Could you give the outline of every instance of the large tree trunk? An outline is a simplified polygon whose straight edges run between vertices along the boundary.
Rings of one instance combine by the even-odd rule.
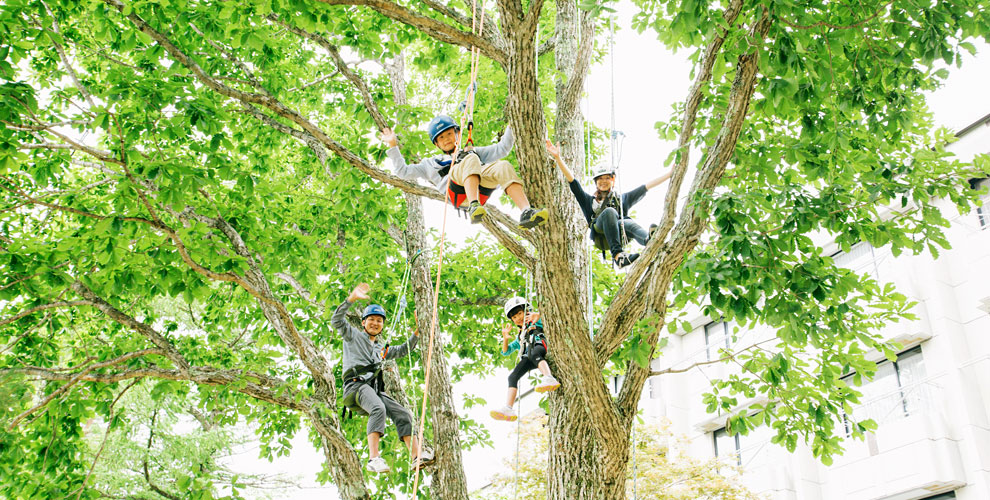
[[[592,425],[593,421],[584,409],[580,393],[564,385],[551,400],[549,428],[550,436],[548,475],[548,498],[553,500],[598,498],[598,445]],[[580,58],[589,58],[593,43],[579,44],[582,37],[593,37],[593,29],[582,32],[581,14],[572,0],[557,0],[555,65],[558,75],[572,75],[568,78],[557,78],[555,91],[558,98],[583,87],[584,71],[577,72]],[[589,303],[588,284],[585,278],[590,263],[586,249],[586,223],[562,177],[558,175],[559,181],[554,185],[555,198],[567,226],[581,229],[562,232],[568,240],[566,257],[569,261],[576,283],[574,290],[578,293],[585,315],[592,315],[593,305]],[[560,148],[562,156],[580,179],[583,174],[585,146],[582,115],[576,100],[568,100],[565,106],[557,106],[555,138]],[[556,360],[556,349],[551,349],[550,359]],[[586,324],[583,328],[585,335],[592,335]],[[548,311],[549,305],[540,305]],[[561,365],[554,363],[555,368]]]

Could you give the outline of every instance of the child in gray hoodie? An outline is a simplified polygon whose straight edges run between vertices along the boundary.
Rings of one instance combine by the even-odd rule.
[[[366,468],[371,472],[388,473],[391,467],[380,457],[379,442],[384,432],[386,415],[394,422],[400,437],[410,449],[416,469],[434,462],[434,452],[426,447],[421,450],[413,427],[413,416],[409,411],[385,393],[381,375],[381,364],[386,360],[406,356],[418,343],[418,335],[415,331],[404,344],[393,347],[379,341],[379,335],[383,332],[386,315],[384,308],[377,304],[367,306],[362,315],[362,332],[346,321],[346,313],[355,301],[369,298],[370,285],[361,282],[331,316],[331,326],[339,332],[343,340],[344,400],[353,399],[355,404],[368,414],[367,432],[370,457]]]
[[[511,150],[514,140],[512,129],[508,127],[498,144],[474,148],[473,141],[463,149],[457,149],[461,136],[459,126],[448,115],[438,115],[426,127],[432,143],[440,149],[443,155],[427,158],[416,164],[408,165],[399,149],[396,134],[389,129],[382,130],[382,138],[389,147],[386,154],[392,160],[395,173],[401,178],[412,181],[421,178],[428,181],[446,196],[455,208],[463,208],[473,223],[481,222],[486,212],[484,204],[498,186],[503,186],[506,193],[522,211],[519,223],[520,228],[528,229],[539,226],[548,219],[548,211],[544,208],[532,209],[523,188],[522,181],[508,161],[502,160]],[[451,156],[458,150],[456,159]]]

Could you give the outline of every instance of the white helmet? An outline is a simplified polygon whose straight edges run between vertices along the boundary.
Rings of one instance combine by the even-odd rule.
[[[510,313],[515,309],[520,306],[529,307],[529,303],[525,298],[516,296],[511,298],[505,303],[504,308],[504,313],[510,320],[511,318]]]
[[[610,175],[615,176],[615,170],[609,165],[602,165],[597,167],[594,171],[592,179],[595,180],[599,177],[606,175]]]

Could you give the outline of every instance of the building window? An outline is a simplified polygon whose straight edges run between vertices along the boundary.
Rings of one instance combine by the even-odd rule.
[[[987,229],[990,225],[990,190],[980,196],[980,200],[976,209],[977,218],[981,229]],[[975,179],[970,181],[973,189],[985,189],[990,188],[990,179],[986,178],[981,179]]]
[[[719,351],[722,349],[728,349],[731,344],[731,337],[728,323],[723,321],[708,323],[704,328],[707,360],[714,360],[720,357]]]
[[[740,435],[738,434],[732,436],[728,435],[727,430],[723,428],[713,432],[714,447],[716,457],[728,457],[735,454],[737,466],[742,466],[742,461]]]
[[[950,492],[938,494],[933,496],[923,498],[922,500],[946,500],[958,498],[957,497],[954,492],[955,491],[950,491]]]
[[[774,431],[767,427],[761,426],[752,430],[746,435],[737,434],[730,436],[724,427],[713,432],[713,440],[715,456],[721,458],[735,457],[736,465],[741,467],[751,465],[754,458],[760,455],[760,452],[767,448]]]
[[[858,389],[862,394],[859,405],[853,409],[852,421],[874,420],[878,425],[897,419],[931,410],[935,404],[937,389],[930,381],[926,381],[927,376],[921,346],[900,353],[895,362],[884,361],[878,364],[873,380],[867,381]],[[847,434],[851,434],[852,430],[850,419],[846,417],[845,422]],[[852,374],[843,378],[851,383]]]
[[[878,279],[878,270],[874,248],[869,242],[860,242],[850,248],[848,252],[839,251],[831,256],[836,267],[846,268],[859,274],[869,274],[873,279]]]

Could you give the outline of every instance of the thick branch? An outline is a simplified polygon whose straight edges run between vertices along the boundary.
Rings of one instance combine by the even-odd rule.
[[[49,381],[69,381],[76,377],[81,381],[109,384],[139,378],[152,378],[165,380],[188,381],[205,385],[228,387],[255,399],[293,410],[308,412],[311,408],[311,404],[307,399],[297,398],[296,389],[277,378],[262,374],[241,370],[222,370],[210,367],[198,366],[191,367],[184,373],[177,370],[163,369],[155,365],[131,370],[111,373],[66,373],[52,369],[37,367],[22,368],[6,371],[21,373]]]
[[[705,89],[712,75],[712,69],[719,53],[728,35],[728,29],[722,29],[707,46],[700,62],[701,67],[690,90],[686,100],[683,121],[678,140],[679,157],[677,162],[673,168],[664,203],[664,212],[653,240],[665,240],[675,221],[679,191],[688,167],[690,142],[693,136],[698,109],[705,94]],[[727,26],[731,27],[737,19],[743,4],[742,0],[732,0],[723,14],[723,18]]]
[[[477,47],[487,57],[503,64],[508,60],[505,51],[497,47],[487,39],[467,31],[463,31],[446,24],[430,18],[388,0],[315,0],[328,5],[356,5],[369,7],[385,16],[417,29],[425,34],[442,42],[461,46],[466,48]]]
[[[587,11],[582,11],[581,36],[576,63],[571,74],[567,76],[567,85],[562,94],[558,98],[557,106],[562,110],[561,114],[565,116],[573,116],[577,113],[577,109],[584,86],[593,51],[595,28],[595,16]]]
[[[445,4],[437,0],[422,0],[423,3],[445,16],[457,22],[466,28],[472,27],[472,17],[461,13],[455,8],[449,4]],[[482,29],[480,35],[504,52],[505,41],[494,22],[490,23],[486,22]]]
[[[88,305],[95,305],[91,302],[86,300],[80,301],[63,301],[45,304],[33,307],[6,319],[0,320],[0,326],[6,325],[39,311],[56,308],[73,307]]]
[[[181,370],[185,371],[189,369],[189,364],[172,343],[153,328],[145,323],[141,322],[117,309],[80,282],[77,281],[70,286],[73,290],[88,301],[95,307],[116,322],[139,333],[160,349],[162,355],[166,357]]]
[[[44,407],[54,399],[67,391],[78,382],[85,379],[86,376],[93,371],[122,363],[129,360],[151,354],[165,355],[160,349],[147,349],[140,351],[132,352],[104,362],[91,364],[69,378],[64,379],[67,383],[44,398],[37,404],[33,407],[12,419],[7,430],[11,430],[17,426],[19,422],[36,411]],[[61,373],[57,375],[61,375],[67,376],[70,374]]]
[[[598,360],[607,359],[619,346],[636,320],[645,312],[646,305],[664,300],[673,274],[694,247],[705,225],[702,216],[706,209],[703,201],[701,206],[689,208],[681,216],[670,242],[650,241],[615,297],[603,320],[599,335],[595,340]],[[702,193],[709,192],[717,186],[735,149],[755,86],[760,51],[770,25],[768,14],[765,10],[749,31],[749,37],[754,41],[752,50],[738,56],[736,75],[729,97],[729,105],[715,141],[708,149],[704,164],[699,168],[688,196],[692,200],[698,200]]]

